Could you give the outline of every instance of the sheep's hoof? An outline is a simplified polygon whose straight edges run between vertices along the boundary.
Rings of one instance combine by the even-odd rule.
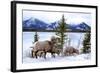
[[[54,58],[55,58],[55,55],[51,56]]]
[[[36,60],[38,58],[36,55]]]

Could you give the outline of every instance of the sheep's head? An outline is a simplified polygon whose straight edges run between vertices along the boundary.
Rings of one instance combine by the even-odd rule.
[[[56,42],[56,37],[52,36],[51,39],[52,44],[55,44]]]

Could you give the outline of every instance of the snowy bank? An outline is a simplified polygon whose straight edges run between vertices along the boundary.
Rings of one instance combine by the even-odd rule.
[[[64,61],[68,62],[77,61],[75,62],[79,61],[82,61],[91,60],[91,54],[90,53],[88,54],[83,54],[72,56],[67,56],[61,57],[63,56],[57,56],[57,54],[55,58],[51,57],[51,54],[48,53],[46,57],[46,59],[42,58],[38,58],[38,59],[30,57],[24,57],[23,59],[23,63],[32,63],[45,62],[66,62]]]

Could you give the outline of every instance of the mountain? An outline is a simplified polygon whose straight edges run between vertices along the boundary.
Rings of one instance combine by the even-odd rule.
[[[55,30],[55,27],[56,29],[58,25],[59,25],[57,21],[55,22],[54,22],[47,26],[47,30]]]
[[[31,18],[27,20],[24,20],[23,23],[23,29],[27,29],[30,30],[28,29],[39,30],[55,30],[59,25],[59,21],[56,21],[49,24],[44,21],[40,20],[36,18],[32,18],[34,17]],[[89,30],[91,30],[91,27],[87,24],[84,22],[80,22],[82,23],[74,24],[66,24],[66,29],[73,30],[71,31],[79,30],[83,31],[84,29],[84,31]]]
[[[30,29],[39,30],[37,29],[41,30],[45,30],[46,29],[48,24],[38,19],[34,18],[30,18],[30,19],[23,21],[23,29]]]
[[[91,28],[89,25],[84,22],[82,22],[78,24],[66,24],[66,29],[72,30],[72,31],[76,30],[80,30],[83,31],[81,30],[87,31],[85,30],[90,30]],[[50,30],[53,30],[59,26],[58,22],[53,22],[55,23],[50,23],[52,24],[48,26],[49,31]]]
[[[87,24],[84,22],[82,22],[80,23],[76,25],[77,24],[69,25],[69,29],[74,30],[81,30],[82,32],[82,30],[86,31],[87,30],[91,30],[91,27]]]
[[[80,23],[80,24],[76,26],[76,29],[81,30],[90,30],[92,28],[84,22]]]

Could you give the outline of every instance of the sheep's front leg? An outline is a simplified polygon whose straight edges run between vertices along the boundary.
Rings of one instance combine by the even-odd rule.
[[[39,51],[36,51],[35,54],[36,60],[38,58],[37,53]]]
[[[46,60],[46,52],[44,52],[44,57]]]

